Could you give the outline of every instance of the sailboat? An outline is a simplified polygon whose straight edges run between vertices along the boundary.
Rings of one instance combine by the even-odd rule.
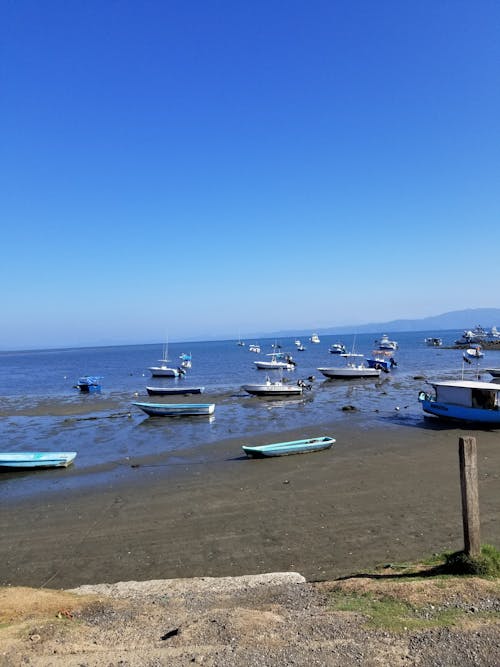
[[[168,343],[167,341],[163,347],[163,352],[162,357],[159,361],[159,366],[148,367],[152,377],[177,377],[181,374],[185,373],[184,369],[180,368],[173,368],[168,366],[169,362],[168,355]]]

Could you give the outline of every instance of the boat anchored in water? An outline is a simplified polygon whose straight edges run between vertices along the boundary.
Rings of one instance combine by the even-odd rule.
[[[247,384],[242,386],[243,390],[250,394],[258,396],[281,396],[300,395],[305,387],[311,388],[310,386],[300,380],[295,384],[290,384],[283,381],[282,379],[277,381],[271,381],[269,377],[267,377],[265,383],[257,384]]]
[[[316,369],[319,371],[326,377],[330,379],[347,379],[377,377],[381,374],[381,368],[370,368],[364,361],[364,355],[355,353],[345,353],[340,355],[341,357],[345,359],[345,366],[321,368]]]
[[[290,355],[286,355],[282,353],[273,352],[267,355],[272,358],[268,361],[262,360],[258,360],[253,362],[258,369],[265,370],[273,370],[277,369],[292,370],[295,368],[295,363]]]
[[[162,359],[159,360],[159,366],[155,366],[149,367],[152,377],[177,377],[184,374],[185,370],[181,367],[175,368],[169,366],[170,361],[168,358],[168,343],[164,344]]]

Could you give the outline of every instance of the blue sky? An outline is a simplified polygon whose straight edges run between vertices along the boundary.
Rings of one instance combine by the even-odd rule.
[[[16,0],[2,3],[0,11],[0,119],[2,131],[0,170],[2,317],[0,349],[100,343],[156,342],[168,335],[173,340],[247,336],[256,331],[309,329],[428,316],[463,308],[497,307],[500,272],[500,79],[500,5],[496,0],[334,1],[217,0],[121,2]]]

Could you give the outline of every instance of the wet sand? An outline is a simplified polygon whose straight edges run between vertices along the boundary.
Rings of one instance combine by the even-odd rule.
[[[183,453],[176,466],[166,466],[154,458],[134,461],[123,478],[94,489],[78,489],[22,502],[3,503],[0,519],[0,585],[22,585],[65,589],[93,583],[203,576],[231,576],[289,570],[299,572],[309,580],[326,580],[367,570],[376,564],[414,560],[440,551],[461,549],[463,545],[458,458],[459,435],[477,436],[482,540],[500,546],[500,431],[464,430],[438,426],[417,427],[403,423],[366,429],[354,414],[351,422],[330,424],[245,440],[248,445],[330,433],[338,440],[330,450],[312,454],[257,460],[244,458],[240,439],[225,440],[211,446],[214,462],[198,462],[196,449]]]

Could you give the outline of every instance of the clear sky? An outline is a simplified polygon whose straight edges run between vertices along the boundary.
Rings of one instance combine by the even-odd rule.
[[[429,316],[463,308],[499,307],[500,273],[500,3],[496,0],[162,0],[4,0],[0,6],[0,194],[2,299],[0,349],[65,345],[158,342],[168,333],[170,340],[236,337],[258,331],[308,329]]]

